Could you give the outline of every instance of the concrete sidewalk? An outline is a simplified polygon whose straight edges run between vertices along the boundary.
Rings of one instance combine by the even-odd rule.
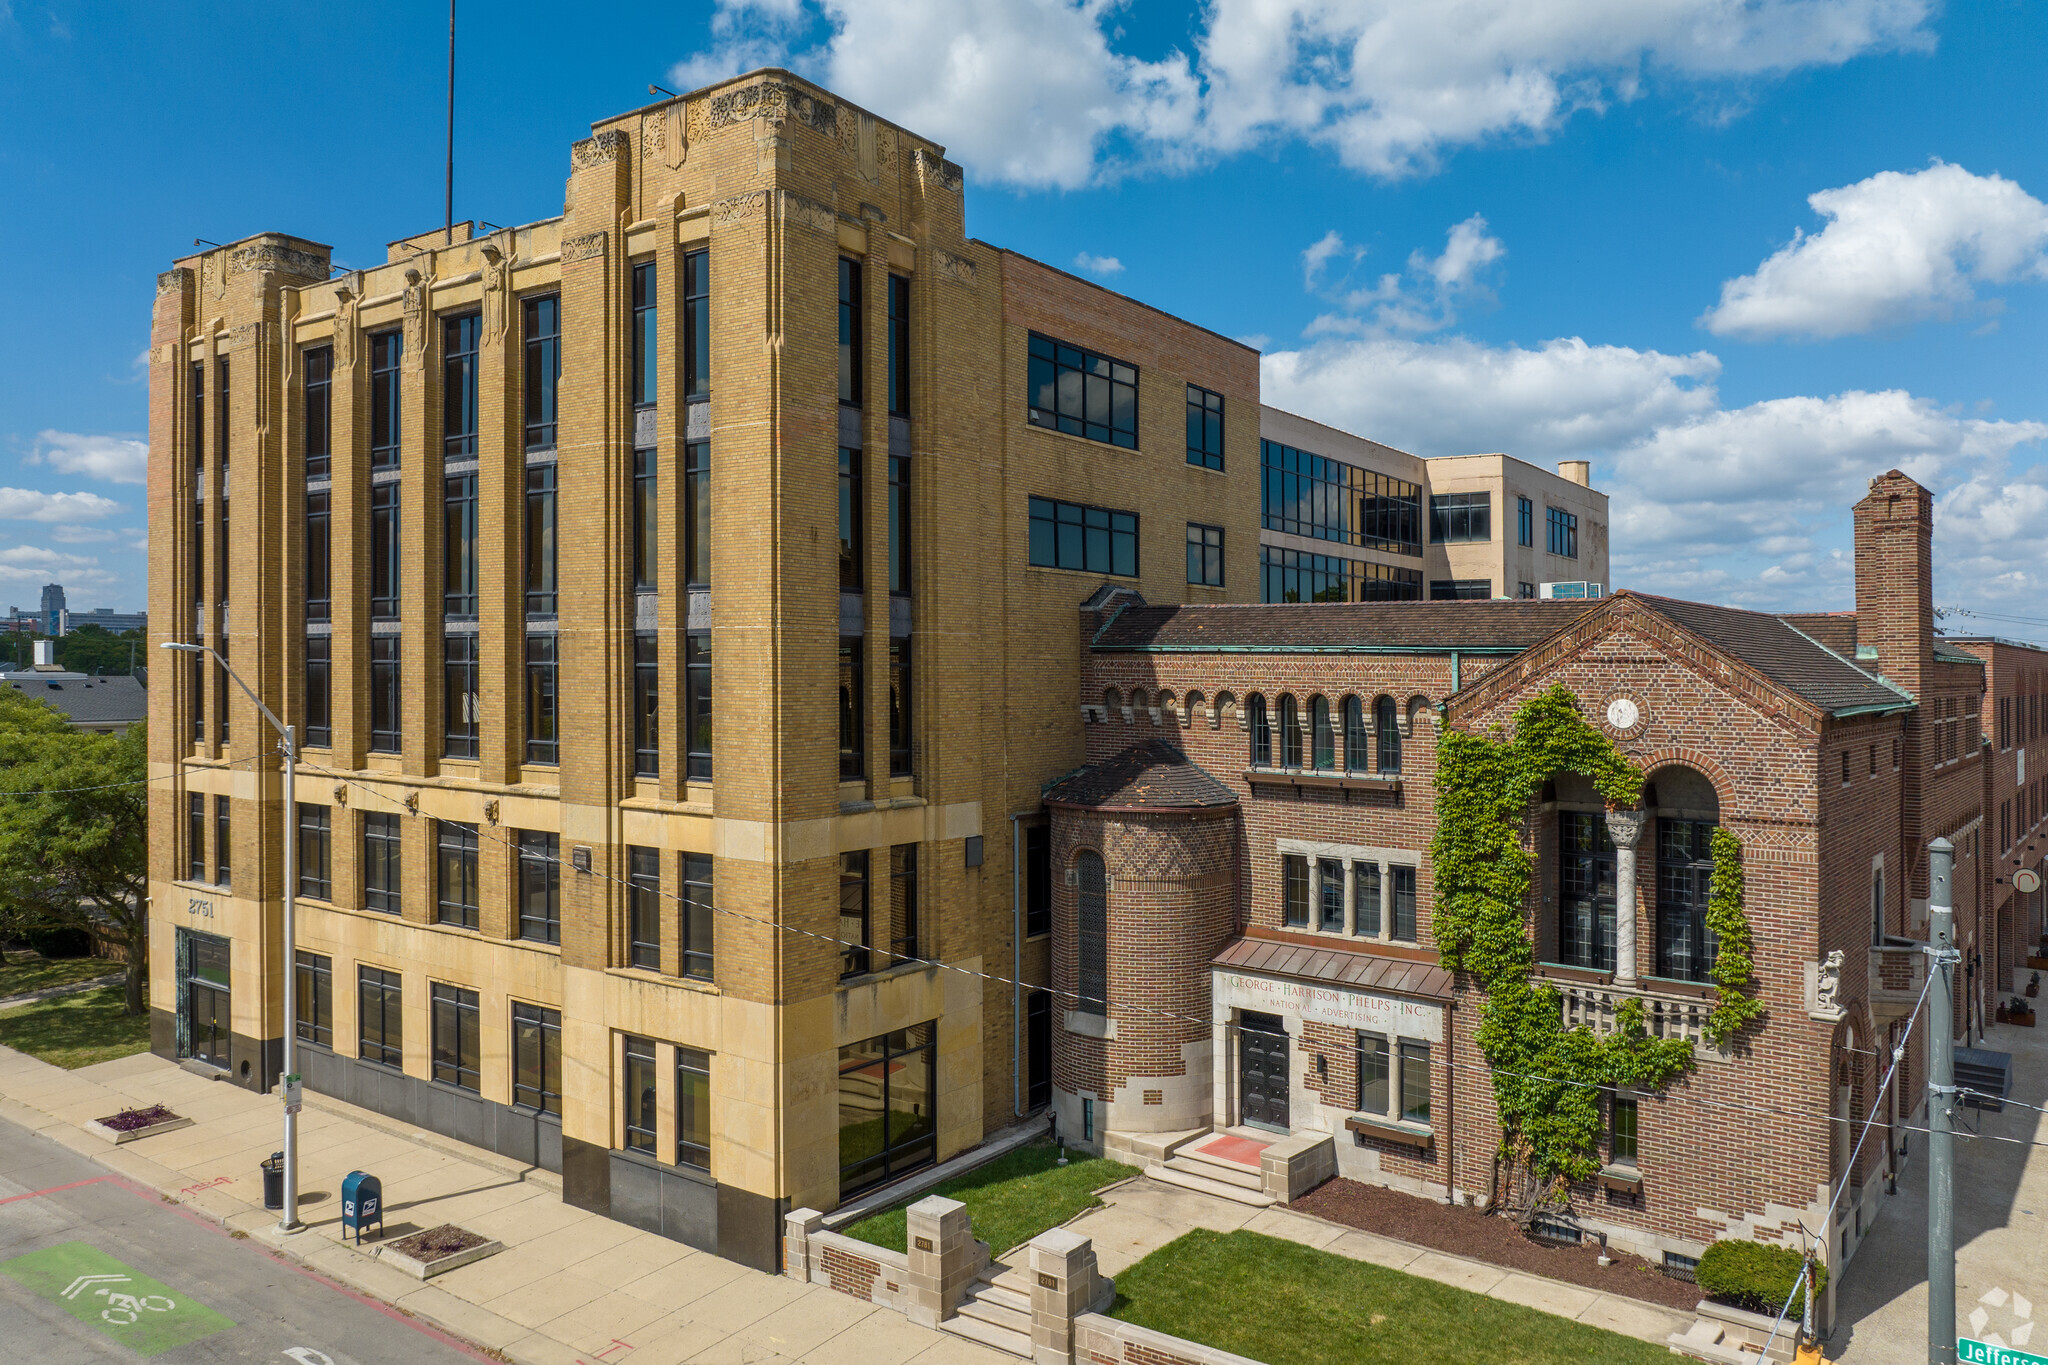
[[[1015,1365],[1009,1357],[831,1290],[761,1273],[561,1202],[559,1177],[325,1098],[311,1097],[300,1119],[301,1233],[279,1234],[276,1213],[263,1210],[258,1163],[280,1144],[279,1100],[210,1081],[146,1053],[69,1072],[0,1046],[0,1114],[224,1224],[276,1247],[311,1268],[525,1365],[649,1365],[859,1361],[867,1365]],[[340,1241],[340,1179],[354,1168],[374,1171],[382,1180],[390,1237],[450,1221],[503,1242],[507,1250],[423,1283]],[[191,1127],[115,1147],[81,1129],[85,1121],[157,1102],[195,1120]]]
[[[1649,1303],[1511,1270],[1354,1229],[1282,1207],[1256,1209],[1221,1197],[1140,1177],[1104,1194],[1105,1207],[1085,1212],[1065,1226],[1093,1240],[1099,1271],[1111,1277],[1195,1227],[1227,1233],[1241,1228],[1408,1273],[1664,1346],[1669,1333],[1686,1331],[1694,1317]]]

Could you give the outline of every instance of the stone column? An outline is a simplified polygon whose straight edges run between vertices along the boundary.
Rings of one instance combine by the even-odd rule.
[[[1053,1229],[1034,1238],[1028,1245],[1028,1270],[1032,1278],[1031,1338],[1035,1365],[1070,1365],[1074,1358],[1076,1316],[1093,1310],[1098,1288],[1097,1263],[1091,1239],[1065,1229]]]
[[[1617,933],[1615,985],[1632,990],[1637,983],[1637,946],[1636,848],[1645,822],[1645,813],[1641,810],[1611,810],[1606,811],[1606,826],[1617,853],[1616,886],[1616,905]]]
[[[808,1283],[810,1276],[809,1238],[824,1228],[824,1214],[808,1207],[790,1211],[784,1217],[783,1275]]]
[[[970,1217],[962,1202],[934,1195],[921,1200],[906,1209],[906,1235],[908,1262],[906,1314],[914,1324],[934,1328],[951,1313],[975,1277],[980,1265]]]

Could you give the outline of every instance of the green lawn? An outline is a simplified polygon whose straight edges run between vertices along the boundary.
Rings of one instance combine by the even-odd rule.
[[[1137,1169],[1108,1159],[1071,1153],[1066,1167],[1058,1166],[1059,1149],[1044,1140],[1018,1149],[927,1192],[958,1200],[967,1205],[977,1237],[987,1242],[996,1256],[1100,1203],[1092,1191],[1139,1173]],[[906,1211],[901,1206],[871,1216],[842,1230],[845,1234],[898,1252],[907,1250]]]
[[[69,1070],[146,1051],[149,1044],[149,1015],[130,1017],[124,1013],[125,988],[119,984],[0,1011],[0,1043]]]
[[[1196,1230],[1176,1239],[1118,1275],[1112,1317],[1276,1365],[1514,1365],[1649,1365],[1670,1360],[1669,1349],[1428,1280],[1257,1233]]]
[[[0,999],[122,972],[122,964],[94,957],[47,959],[25,950],[15,950],[8,953],[6,964],[0,967]]]

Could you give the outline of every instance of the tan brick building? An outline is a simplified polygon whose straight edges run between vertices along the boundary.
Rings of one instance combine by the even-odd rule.
[[[562,1170],[565,1199],[758,1265],[774,1263],[781,1210],[819,1206],[971,1146],[1042,1104],[1050,1067],[1047,1002],[1005,982],[1047,979],[1047,846],[1040,787],[1082,760],[1076,604],[1107,577],[1159,601],[1253,601],[1257,590],[1258,357],[1242,345],[967,235],[962,173],[935,145],[780,71],[764,71],[604,121],[571,149],[562,216],[483,234],[466,224],[392,242],[383,265],[338,274],[327,246],[269,233],[184,258],[159,278],[151,342],[152,617],[163,639],[214,645],[300,738],[297,791],[284,793],[272,734],[217,667],[196,660],[151,692],[154,1048],[258,1088],[275,1083],[285,1027],[297,1028],[308,1086]],[[298,887],[297,962],[280,960],[285,878]],[[300,1017],[284,1019],[282,971],[296,972]],[[285,821],[299,831],[299,867],[281,863]]]

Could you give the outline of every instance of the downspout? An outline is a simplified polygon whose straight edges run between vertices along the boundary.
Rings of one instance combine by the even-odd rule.
[[[1450,655],[1451,661],[1451,687],[1454,694],[1461,689],[1461,655],[1459,651],[1453,650]]]
[[[1021,1079],[1021,1037],[1022,1015],[1021,978],[1021,950],[1022,928],[1020,886],[1021,863],[1020,826],[1021,815],[1012,814],[1012,831],[1013,971],[1011,980],[1013,1000],[1012,1057],[1013,1101],[1013,1118],[1023,1118]]]

